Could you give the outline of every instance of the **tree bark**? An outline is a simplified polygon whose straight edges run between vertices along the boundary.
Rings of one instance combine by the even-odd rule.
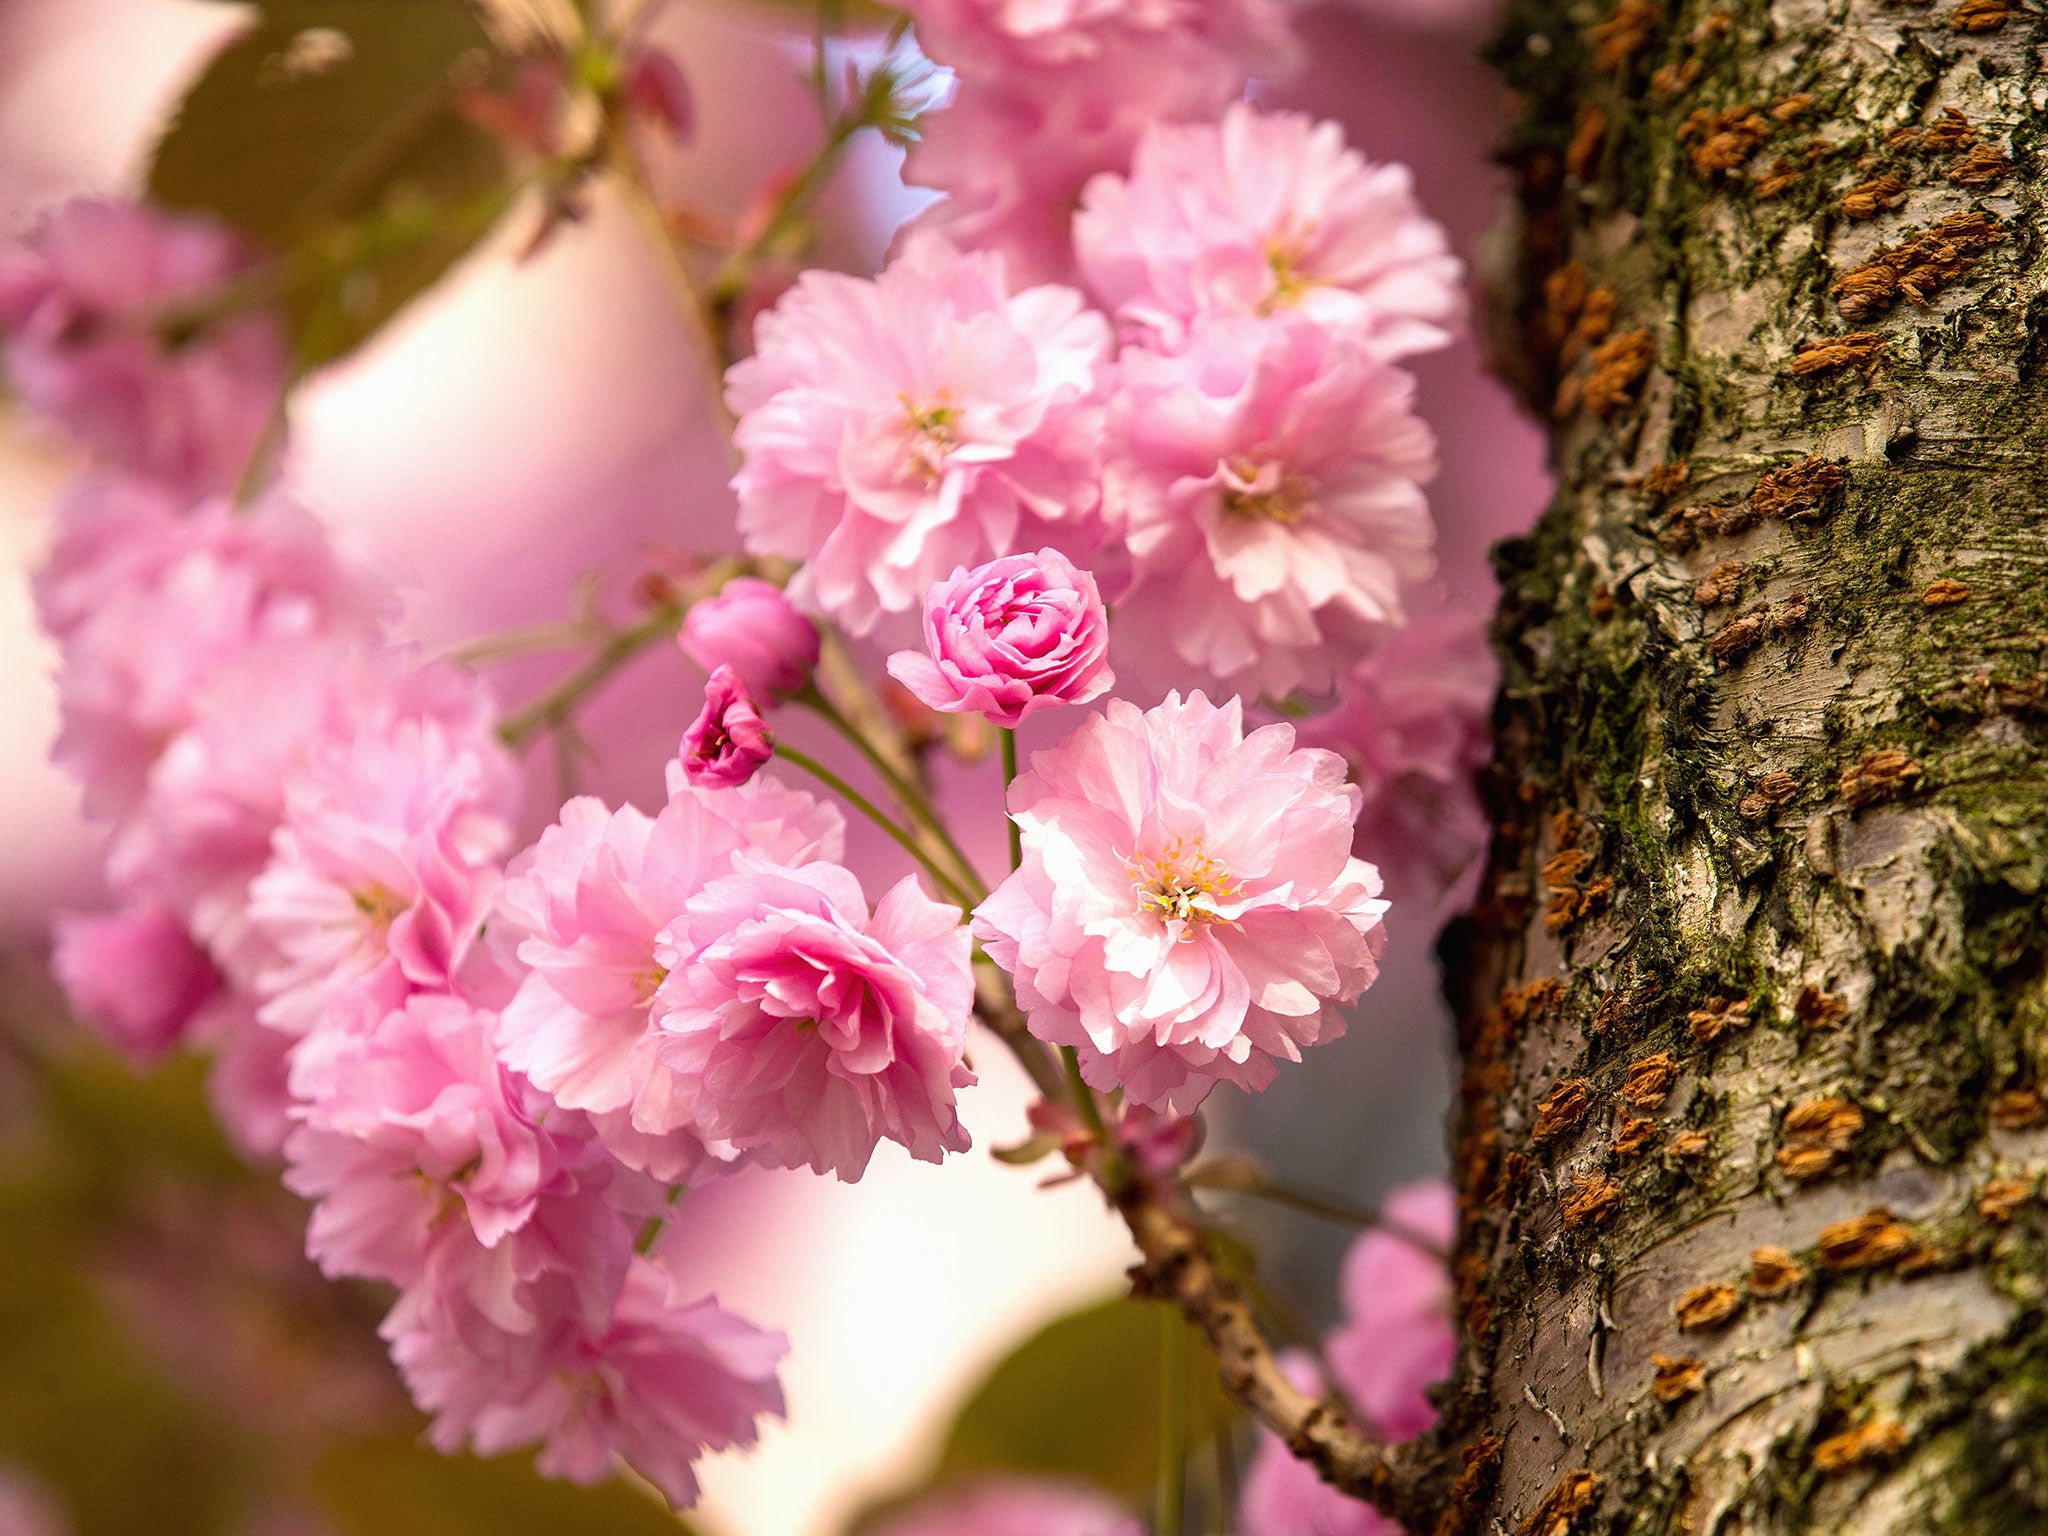
[[[1480,910],[1448,938],[1466,1062],[1457,1138],[1465,1356],[1444,1420],[1469,1469],[1442,1528],[1492,1532],[2015,1532],[2048,1530],[2048,1215],[2038,1203],[2048,1132],[2048,334],[2036,120],[2048,96],[2035,49],[2039,18],[1999,0],[1623,0],[1607,15],[1574,0],[1521,0],[1497,57],[1526,115],[1508,152],[1521,186],[1515,298],[1503,306],[1510,371],[1554,421],[1559,495],[1534,535],[1504,549],[1494,855]]]

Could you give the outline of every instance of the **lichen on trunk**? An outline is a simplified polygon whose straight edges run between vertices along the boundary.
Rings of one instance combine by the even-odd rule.
[[[1493,1470],[1468,1483],[1445,1528],[1526,1532],[1998,1532],[2048,1529],[2048,1214],[2037,1198],[2048,1146],[2048,306],[2038,272],[2048,215],[2034,127],[2048,96],[2036,55],[2037,16],[1997,0],[1575,3],[1521,0],[1496,54],[1525,114],[1509,153],[1520,183],[1519,266],[1499,308],[1507,370],[1553,420],[1560,494],[1534,534],[1502,551],[1504,688],[1491,786],[1499,832],[1480,909],[1452,933],[1466,1070],[1457,1136],[1465,1355],[1444,1430]]]

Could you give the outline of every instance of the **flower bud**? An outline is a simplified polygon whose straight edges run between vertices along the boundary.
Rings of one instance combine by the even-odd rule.
[[[683,738],[680,759],[686,779],[699,788],[733,787],[747,782],[773,753],[773,737],[736,672],[729,664],[717,668],[707,683],[703,710]]]
[[[691,606],[678,643],[686,654],[709,674],[729,666],[754,698],[774,703],[805,688],[820,656],[820,639],[814,624],[796,610],[778,586],[756,578],[739,576],[727,582],[717,595]]]

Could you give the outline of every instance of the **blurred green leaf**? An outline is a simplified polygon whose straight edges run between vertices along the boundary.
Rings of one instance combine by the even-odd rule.
[[[1056,1320],[998,1364],[960,1411],[941,1455],[935,1482],[994,1473],[1060,1474],[1090,1482],[1140,1508],[1148,1502],[1157,1484],[1164,1322],[1161,1305],[1119,1297]],[[1222,1390],[1215,1359],[1202,1336],[1175,1313],[1172,1324],[1186,1331],[1189,1354],[1191,1444],[1199,1450],[1237,1414]]]
[[[603,1532],[605,1536],[689,1536],[689,1528],[649,1497],[619,1483],[589,1490],[540,1478],[526,1458],[508,1457],[485,1461],[469,1457],[446,1457],[408,1437],[388,1436],[340,1441],[328,1447],[314,1468],[312,1482],[320,1502],[350,1536],[561,1536],[573,1532]]]
[[[157,147],[149,181],[150,194],[167,205],[209,212],[237,226],[281,256],[277,286],[289,305],[300,365],[313,367],[358,345],[462,256],[494,221],[509,195],[505,157],[498,140],[457,112],[460,91],[483,82],[497,65],[490,42],[465,0],[263,0],[254,26],[220,54],[193,88]]]

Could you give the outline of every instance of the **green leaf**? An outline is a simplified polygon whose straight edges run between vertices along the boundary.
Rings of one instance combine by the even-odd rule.
[[[148,188],[158,201],[219,216],[282,256],[279,283],[292,317],[300,364],[309,368],[344,353],[365,339],[468,250],[500,213],[509,194],[506,159],[497,140],[456,111],[460,90],[485,81],[500,61],[466,0],[264,0],[253,28],[220,53],[185,100],[156,150]]]
[[[1146,1507],[1158,1482],[1163,1338],[1162,1305],[1119,1297],[1058,1319],[999,1363],[962,1408],[947,1439],[934,1482],[995,1473],[1062,1475],[1088,1481],[1138,1507]],[[1186,1330],[1189,1359],[1191,1445],[1198,1450],[1238,1414],[1221,1387],[1215,1359],[1201,1335],[1174,1312],[1172,1324]]]
[[[447,1457],[404,1436],[381,1436],[340,1441],[328,1446],[313,1469],[310,1486],[347,1536],[570,1536],[574,1533],[609,1536],[689,1536],[690,1529],[649,1496],[618,1482],[590,1490],[541,1478],[525,1457],[511,1456],[486,1461],[466,1456]]]

